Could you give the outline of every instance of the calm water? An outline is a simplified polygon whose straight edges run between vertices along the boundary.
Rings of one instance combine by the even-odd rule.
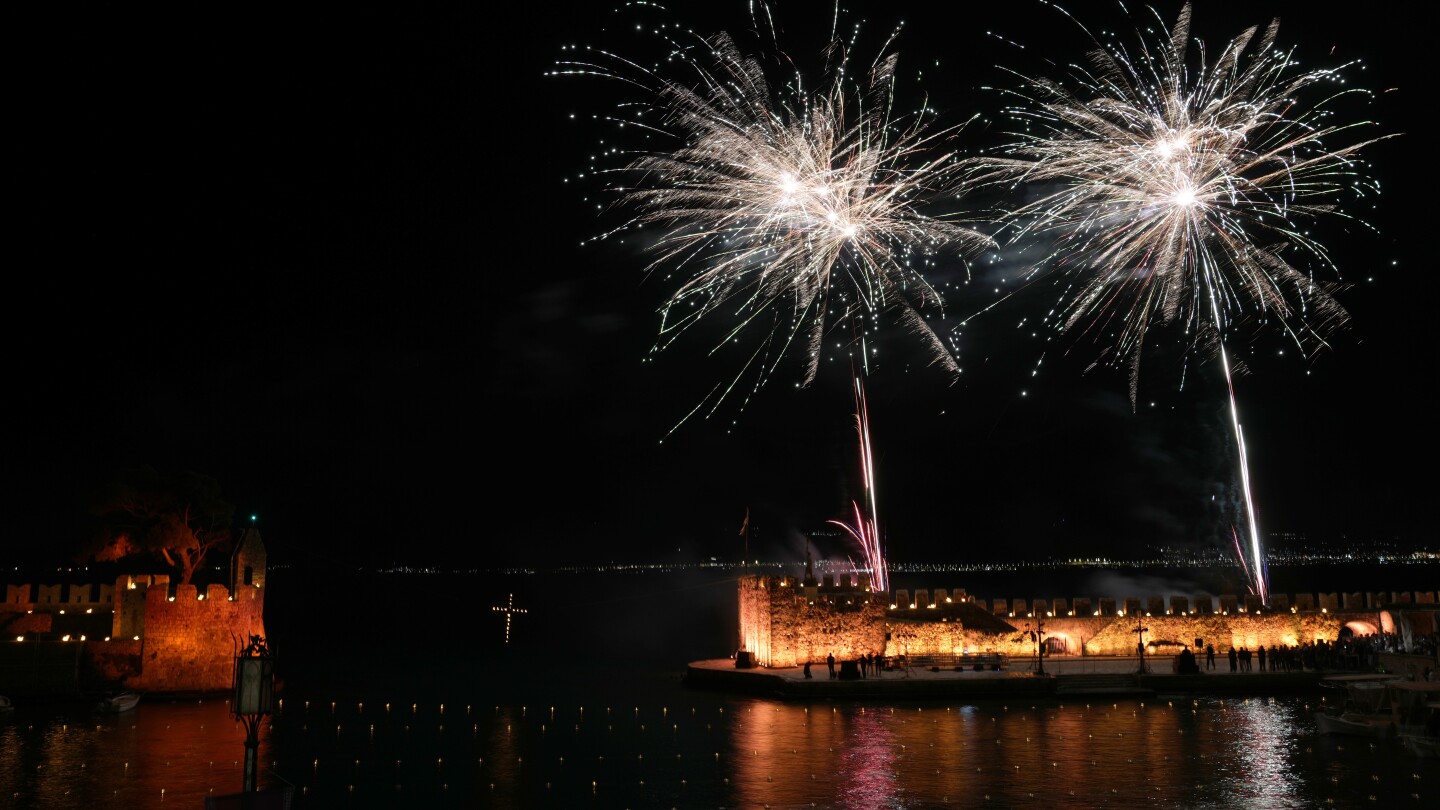
[[[1128,807],[1225,808],[1432,807],[1440,798],[1440,767],[1412,755],[1397,742],[1319,736],[1311,718],[1319,696],[1094,701],[789,703],[689,689],[679,679],[687,660],[728,655],[734,584],[684,574],[645,578],[476,583],[466,578],[363,578],[271,597],[266,621],[281,658],[283,706],[262,731],[262,784],[294,784],[297,807],[731,808]],[[96,715],[83,705],[26,706],[0,717],[0,808],[200,808],[206,796],[240,789],[243,733],[223,700],[168,702],[148,698],[120,718]],[[530,612],[513,616],[511,643],[503,642],[503,619],[488,608],[506,603],[510,592]],[[341,592],[369,595],[342,611],[335,600]],[[271,582],[272,595],[291,585],[281,571]]]
[[[1433,807],[1440,796],[1440,769],[1409,754],[1399,743],[1318,736],[1306,697],[1095,701],[795,704],[688,690],[666,675],[631,675],[621,684],[607,684],[608,699],[525,705],[387,702],[382,694],[362,703],[291,694],[261,740],[262,784],[296,785],[298,807],[798,808],[1056,807]],[[151,703],[119,719],[22,707],[0,723],[0,806],[47,808],[196,808],[210,791],[220,795],[238,790],[243,736],[222,702]]]

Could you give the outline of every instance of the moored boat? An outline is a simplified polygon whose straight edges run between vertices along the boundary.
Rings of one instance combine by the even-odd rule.
[[[140,698],[140,694],[133,692],[123,692],[102,699],[96,706],[97,711],[105,713],[118,713],[134,709]]]
[[[1440,737],[1430,736],[1422,736],[1402,735],[1401,740],[1405,747],[1412,753],[1418,756],[1429,758],[1440,758]]]
[[[1389,737],[1396,734],[1396,726],[1388,715],[1369,714],[1356,712],[1343,712],[1338,714],[1318,713],[1315,717],[1319,732],[1323,734],[1337,734],[1381,738]]]
[[[1330,676],[1322,679],[1321,686],[1337,690],[1343,693],[1342,702],[1338,707],[1319,712],[1315,715],[1318,731],[1323,734],[1337,734],[1381,738],[1393,736],[1397,731],[1393,716],[1386,710],[1385,688],[1388,683],[1398,680],[1398,676],[1386,673],[1361,673]]]
[[[1440,682],[1400,680],[1387,684],[1388,698],[1397,721],[1397,729],[1402,742],[1409,751],[1421,757],[1440,757]]]

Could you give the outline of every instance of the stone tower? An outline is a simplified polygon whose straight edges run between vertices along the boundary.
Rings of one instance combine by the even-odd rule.
[[[237,594],[243,589],[263,588],[265,584],[266,570],[266,550],[257,527],[252,524],[247,526],[240,540],[236,543],[231,559],[231,577],[230,590],[232,594]]]

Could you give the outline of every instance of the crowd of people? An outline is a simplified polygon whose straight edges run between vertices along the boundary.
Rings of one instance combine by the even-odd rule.
[[[878,677],[882,670],[891,668],[892,664],[890,660],[878,653],[872,652],[853,659],[855,673],[859,678]],[[826,663],[830,679],[842,678],[841,671],[837,671],[837,660],[833,654],[827,654]],[[811,678],[811,664],[807,659],[803,668],[805,678]],[[900,656],[900,663],[903,668],[904,656]],[[844,668],[844,662],[840,662],[842,671]]]
[[[1319,640],[1292,645],[1261,645],[1251,651],[1247,646],[1231,647],[1224,653],[1224,663],[1217,663],[1218,654],[1214,644],[1201,644],[1199,638],[1194,652],[1186,645],[1171,664],[1176,672],[1189,673],[1221,669],[1228,664],[1229,672],[1294,672],[1308,670],[1342,670],[1369,671],[1380,667],[1380,653],[1404,653],[1434,657],[1440,649],[1440,633],[1413,635],[1405,639],[1394,633],[1354,635],[1347,633],[1334,642]],[[895,663],[877,653],[869,653],[854,660],[859,678],[878,676],[882,670],[898,665],[904,669],[904,655]],[[829,678],[840,678],[833,653],[826,660]],[[1426,668],[1425,678],[1440,678],[1440,668]],[[810,662],[804,664],[805,677],[811,677]],[[1199,654],[1203,648],[1205,666],[1200,665]]]
[[[1346,635],[1333,642],[1321,640],[1293,645],[1261,645],[1252,650],[1245,646],[1229,648],[1225,654],[1230,672],[1266,671],[1273,672],[1287,672],[1307,670],[1372,670],[1380,666],[1380,653],[1402,653],[1435,656],[1440,637],[1435,634],[1412,637],[1410,644],[1404,644],[1396,634],[1384,634]],[[1206,671],[1219,669],[1216,649],[1212,643],[1204,647]],[[1175,665],[1187,669],[1190,663],[1186,660]],[[1190,652],[1187,646],[1181,658]]]

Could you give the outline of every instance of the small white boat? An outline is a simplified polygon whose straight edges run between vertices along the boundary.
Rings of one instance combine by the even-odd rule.
[[[133,692],[124,692],[102,699],[96,706],[97,711],[105,713],[119,713],[134,709],[140,698],[140,694]]]
[[[1418,736],[1402,735],[1401,740],[1405,747],[1415,755],[1428,758],[1440,757],[1440,737],[1428,736]]]
[[[1344,712],[1339,714],[1319,713],[1315,715],[1318,731],[1323,734],[1337,734],[1378,738],[1386,738],[1396,734],[1396,727],[1390,716],[1365,714],[1354,712]]]

